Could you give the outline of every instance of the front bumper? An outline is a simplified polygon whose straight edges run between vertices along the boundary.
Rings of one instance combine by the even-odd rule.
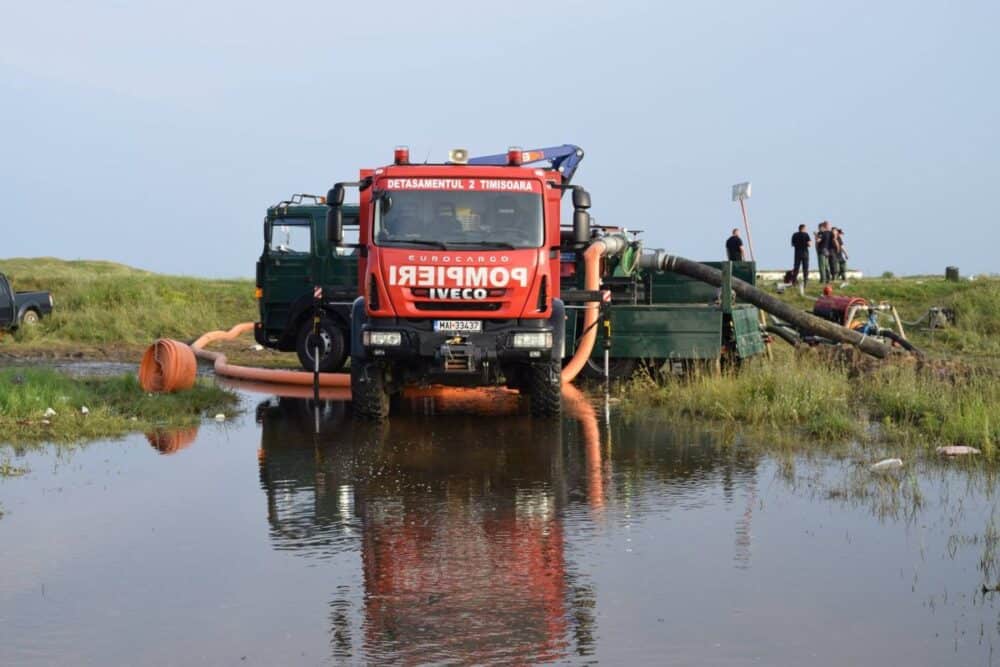
[[[398,360],[416,360],[421,359],[429,361],[442,372],[476,372],[484,363],[556,361],[561,359],[562,351],[556,344],[557,337],[548,320],[517,320],[502,323],[483,321],[483,331],[476,333],[450,333],[433,331],[433,320],[415,322],[394,320],[370,320],[361,326],[362,338],[365,331],[396,332],[400,334],[400,345],[375,345],[363,346],[367,357]],[[550,333],[553,341],[552,347],[521,348],[514,346],[513,341],[515,333]]]

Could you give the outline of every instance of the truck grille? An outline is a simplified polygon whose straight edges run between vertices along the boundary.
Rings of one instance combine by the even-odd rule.
[[[425,301],[416,301],[414,303],[416,310],[431,311],[485,311],[490,312],[499,310],[502,306],[502,302],[447,302]]]

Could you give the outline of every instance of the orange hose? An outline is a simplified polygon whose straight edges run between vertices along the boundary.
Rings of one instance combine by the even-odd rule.
[[[214,363],[213,367],[216,374],[228,377],[252,381],[296,385],[313,385],[313,373],[305,371],[298,371],[258,368],[229,364],[225,354],[203,350],[204,345],[220,340],[232,340],[253,329],[255,323],[247,322],[236,325],[227,331],[212,331],[201,336],[191,346],[198,357]],[[343,373],[320,373],[319,382],[321,387],[350,387],[350,375]]]
[[[145,392],[168,393],[189,389],[194,385],[197,368],[195,357],[191,349],[183,343],[168,339],[158,339],[144,353],[140,366],[138,375],[140,384]]]
[[[592,353],[597,334],[596,323],[598,315],[599,304],[595,302],[589,302],[586,306],[583,328],[585,332],[573,356],[567,365],[562,369],[561,378],[564,385],[572,382],[587,362]],[[598,240],[587,248],[584,254],[585,268],[585,289],[592,291],[600,290],[600,261],[606,250],[606,246],[602,241]]]

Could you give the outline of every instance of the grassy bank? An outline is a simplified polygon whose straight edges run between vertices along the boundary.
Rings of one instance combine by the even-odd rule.
[[[799,353],[778,349],[774,360],[754,359],[736,372],[719,375],[705,374],[659,384],[639,375],[624,387],[628,405],[633,412],[651,408],[680,417],[747,426],[762,434],[799,435],[808,440],[834,441],[852,439],[863,441],[887,441],[929,450],[941,445],[966,444],[980,448],[991,459],[1000,441],[1000,382],[993,371],[961,365],[921,364],[911,359],[860,366],[810,349]]]
[[[96,261],[67,261],[49,258],[0,260],[0,270],[8,275],[17,290],[46,290],[52,292],[55,303],[53,315],[32,331],[23,331],[0,342],[0,352],[20,356],[58,356],[76,353],[97,357],[134,358],[139,350],[159,337],[189,340],[208,330],[227,328],[236,323],[256,319],[252,280],[216,280],[154,274],[115,263]]]
[[[216,387],[210,382],[199,382],[192,390],[175,394],[146,394],[132,375],[110,378],[74,378],[54,370],[41,368],[9,368],[0,370],[0,443],[23,444],[42,442],[68,443],[97,438],[116,437],[131,432],[197,425],[203,417],[231,411],[238,401],[235,394]],[[54,413],[47,416],[46,411],[51,408]]]

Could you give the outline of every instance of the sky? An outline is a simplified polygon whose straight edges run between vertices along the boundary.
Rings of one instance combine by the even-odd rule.
[[[730,196],[733,183],[750,180],[754,190],[748,202],[755,256],[763,268],[791,268],[790,236],[797,226],[827,219],[844,229],[852,266],[871,274],[941,273],[952,264],[965,274],[998,272],[996,183],[1000,174],[999,2],[784,2],[518,2],[196,2],[156,1],[4,2],[0,18],[0,257],[53,256],[69,259],[106,259],[160,272],[217,277],[251,276],[262,246],[261,222],[266,208],[296,192],[324,193],[334,181],[354,180],[359,168],[389,164],[394,146],[408,145],[414,158],[444,161],[449,148],[465,147],[474,155],[572,142],[587,152],[574,181],[591,191],[596,222],[642,230],[646,245],[696,259],[722,259],[729,230],[743,222]]]

